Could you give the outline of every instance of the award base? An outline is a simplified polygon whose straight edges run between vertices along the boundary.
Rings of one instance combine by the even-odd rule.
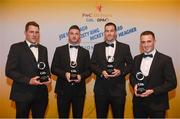
[[[70,76],[70,80],[77,80],[77,74],[71,74]]]
[[[112,73],[114,70],[114,66],[112,64],[108,64],[107,66],[107,70],[106,70],[109,75],[112,75]]]
[[[47,82],[49,77],[47,76],[41,76],[39,79],[40,82]]]
[[[146,90],[143,83],[138,83],[137,86],[137,94],[141,94],[145,92]]]
[[[72,80],[71,85],[74,85],[75,84],[75,80],[77,80],[77,74],[71,74],[70,78],[71,82]]]

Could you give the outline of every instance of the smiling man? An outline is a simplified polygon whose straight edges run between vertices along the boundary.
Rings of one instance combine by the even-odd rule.
[[[172,60],[170,57],[163,54],[159,52],[155,49],[155,44],[156,42],[154,33],[151,31],[145,31],[141,33],[140,38],[140,43],[143,53],[134,57],[134,65],[132,74],[130,80],[131,84],[134,89],[133,106],[133,113],[135,118],[165,118],[166,110],[169,109],[168,96],[168,92],[176,88],[177,84],[177,81],[175,72]],[[143,76],[139,79],[143,79],[143,86],[138,84],[140,84],[138,79],[140,72]],[[142,85],[142,80],[141,83]]]

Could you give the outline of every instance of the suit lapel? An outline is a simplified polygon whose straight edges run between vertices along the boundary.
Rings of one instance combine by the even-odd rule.
[[[149,75],[150,77],[154,69],[157,65],[158,57],[158,52],[156,51],[155,55],[150,68]]]
[[[34,55],[29,47],[25,41],[24,43],[24,47],[27,53],[28,57],[33,63],[37,61],[36,60],[34,56]]]
[[[81,58],[82,54],[82,49],[83,48],[79,47],[77,57],[76,62],[77,60],[77,68],[79,69],[80,64],[79,66],[80,61],[81,63],[82,56]]]
[[[76,61],[77,59],[77,64],[81,63],[80,62],[81,56],[82,53],[81,52],[81,47],[79,47],[77,57]]]
[[[140,69],[143,56],[143,55],[142,53],[137,61],[137,64],[136,62],[138,69],[137,68],[138,72],[142,70]]]
[[[63,57],[66,57],[63,59],[67,59],[65,60],[67,63],[69,68],[70,64],[70,55],[68,43],[66,46],[65,44],[64,55]],[[65,62],[65,64],[66,64],[66,63]]]
[[[27,59],[31,61],[33,66],[36,67],[38,67],[36,65],[37,63],[35,58],[31,50],[25,41],[24,44],[25,51],[27,54]]]
[[[121,47],[118,41],[116,41],[116,48],[114,54],[114,61],[116,65],[117,63],[116,64],[117,60],[120,56],[120,48],[121,50],[120,46]]]
[[[42,54],[43,55],[42,51],[43,53],[43,51],[41,46],[39,44],[38,51],[38,62],[43,61],[42,57],[43,58]]]
[[[121,49],[122,45],[120,44],[121,43],[116,40],[116,48],[114,54],[114,63],[115,65],[119,65],[119,59],[120,59],[124,58],[122,57],[123,55],[123,50],[121,50],[122,48]]]
[[[106,53],[106,49],[105,51],[106,47],[106,42],[103,42],[102,46],[100,50],[102,49],[102,58],[104,62],[103,64],[105,65],[107,62]]]

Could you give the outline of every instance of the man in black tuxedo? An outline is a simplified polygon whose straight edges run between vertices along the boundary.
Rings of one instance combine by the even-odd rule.
[[[57,93],[57,99],[58,113],[60,118],[67,118],[69,117],[70,105],[72,104],[73,117],[76,118],[82,118],[83,112],[84,104],[86,89],[86,84],[85,79],[89,77],[91,75],[90,66],[90,58],[89,51],[80,46],[79,47],[80,41],[80,30],[78,26],[74,25],[69,28],[68,37],[68,39],[69,43],[63,46],[57,47],[54,56],[51,69],[53,74],[57,76],[57,80],[55,89],[55,93]]]
[[[16,118],[28,118],[30,110],[32,111],[32,117],[35,118],[43,118],[45,114],[46,109],[48,102],[48,92],[47,85],[51,83],[51,79],[49,78],[50,72],[48,63],[47,48],[39,44],[39,39],[40,35],[39,30],[39,26],[36,22],[32,21],[31,21],[26,24],[25,29],[25,36],[26,38],[24,42],[20,42],[12,45],[9,52],[7,61],[6,66],[6,75],[13,80],[13,82],[10,97],[11,100],[15,101],[16,107]],[[45,66],[44,70],[47,74],[47,81],[45,82],[41,82],[39,75],[38,64],[38,62],[44,62]]]
[[[130,71],[132,67],[133,61],[130,51],[130,49],[128,45],[123,43],[118,42],[116,38],[117,36],[116,30],[116,26],[115,24],[110,22],[105,25],[104,37],[105,41],[95,45],[94,50],[92,55],[91,64],[92,71],[96,74],[96,78],[94,90],[95,96],[95,102],[96,108],[97,118],[106,118],[107,116],[109,104],[111,105],[112,109],[113,117],[116,118],[123,118],[124,116],[124,110],[126,93],[125,82],[125,77]]]
[[[134,57],[134,65],[132,74],[130,80],[131,84],[134,89],[133,104],[133,113],[135,118],[165,118],[166,111],[169,107],[168,98],[168,92],[176,88],[177,84],[177,81],[175,72],[171,58],[159,52],[155,49],[155,42],[156,42],[154,33],[151,31],[145,31],[141,33],[140,38],[140,44],[142,49],[144,53],[143,53]],[[141,78],[143,82],[140,82]]]

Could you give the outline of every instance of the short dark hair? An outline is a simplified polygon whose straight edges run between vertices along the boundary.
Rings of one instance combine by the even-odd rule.
[[[71,29],[75,29],[79,30],[80,33],[80,29],[77,25],[73,25],[69,28],[69,32]]]
[[[34,21],[30,21],[26,23],[25,27],[25,31],[28,31],[28,29],[30,25],[38,27],[39,30],[39,24],[38,24]]]
[[[144,35],[151,35],[155,40],[155,36],[153,32],[151,31],[143,31],[140,36],[140,37]]]
[[[110,22],[109,22],[107,23],[106,23],[104,28],[107,26],[114,26],[116,32],[116,25],[114,23]]]

